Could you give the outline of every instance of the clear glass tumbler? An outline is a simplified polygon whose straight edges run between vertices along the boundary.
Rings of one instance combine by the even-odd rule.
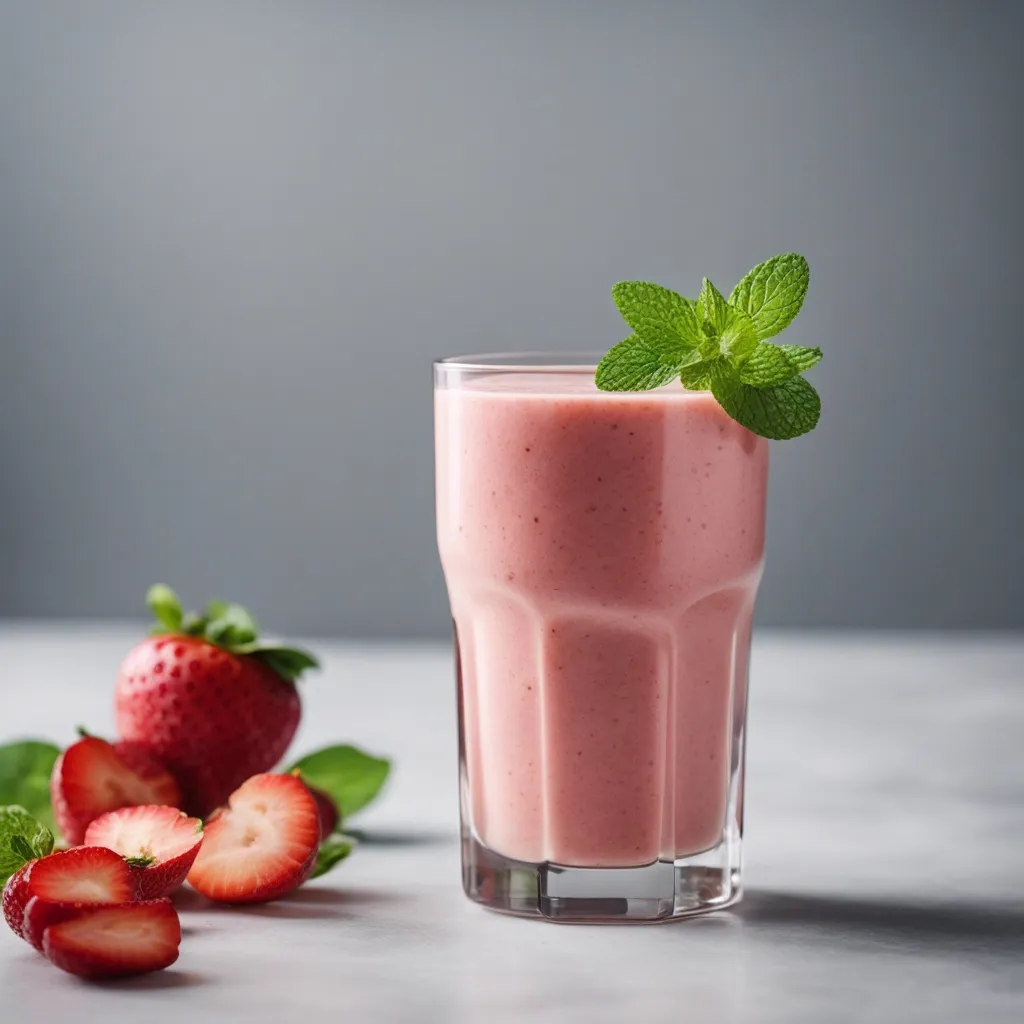
[[[562,921],[664,920],[726,907],[740,899],[744,742],[751,619],[763,562],[768,443],[729,418],[710,395],[673,386],[642,393],[601,393],[593,383],[596,356],[523,354],[446,359],[435,364],[437,511],[439,545],[454,621],[458,678],[463,876],[467,896],[492,909]]]

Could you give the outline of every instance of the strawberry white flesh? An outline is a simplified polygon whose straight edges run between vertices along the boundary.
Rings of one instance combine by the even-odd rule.
[[[303,782],[293,775],[263,774],[251,778],[231,796],[228,806],[218,811],[207,821],[202,846],[187,880],[193,887],[212,900],[233,903],[264,902],[283,896],[305,881],[313,867],[319,844],[320,824],[316,802]]]
[[[43,939],[43,950],[48,959],[59,968],[81,977],[97,979],[128,976],[164,969],[177,960],[181,936],[180,921],[169,899],[160,899],[87,911],[72,919],[47,927]]]
[[[106,813],[92,822],[86,831],[85,841],[88,846],[105,847],[119,854],[129,862],[136,882],[138,899],[151,899],[169,895],[183,883],[197,855],[203,839],[201,821],[171,807],[147,805],[120,809]]]

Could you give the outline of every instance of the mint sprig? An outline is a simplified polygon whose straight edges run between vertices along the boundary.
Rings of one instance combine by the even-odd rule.
[[[146,601],[156,621],[151,632],[155,634],[182,634],[201,638],[236,655],[250,655],[262,661],[277,674],[288,681],[295,681],[304,671],[320,667],[317,659],[308,651],[259,637],[259,623],[248,609],[236,603],[211,600],[204,612],[184,611],[178,597],[172,589],[164,584],[156,584],[148,590]]]
[[[821,349],[792,345],[777,345],[768,341],[791,323],[802,306],[809,280],[809,267],[805,258],[792,252],[772,257],[746,274],[727,298],[705,277],[696,301],[649,282],[619,282],[612,290],[613,299],[634,334],[612,348],[597,367],[596,386],[605,391],[638,391],[661,387],[679,378],[687,390],[709,391],[729,415],[758,435],[773,439],[789,439],[813,430],[820,416],[820,397],[801,375],[821,361]]]
[[[51,831],[19,805],[0,806],[0,888],[27,862],[51,854],[54,844],[54,837]]]

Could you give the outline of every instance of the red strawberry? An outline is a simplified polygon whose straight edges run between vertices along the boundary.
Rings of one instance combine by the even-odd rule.
[[[146,900],[168,896],[183,883],[198,853],[203,838],[201,821],[171,807],[149,805],[122,809],[105,814],[93,821],[85,833],[85,844],[90,847],[104,847],[116,852],[127,860],[136,882],[137,899]]]
[[[156,585],[146,598],[165,633],[147,638],[130,652],[122,664],[116,687],[116,719],[122,738],[145,746],[175,773],[184,789],[183,809],[202,818],[221,805],[247,777],[272,769],[283,756],[299,724],[301,704],[294,680],[317,661],[304,651],[260,641],[255,619],[240,605],[213,602],[204,614],[183,615],[177,597],[164,585]]]
[[[14,933],[20,937],[24,937],[23,930],[23,922],[26,905],[31,897],[28,878],[30,870],[35,861],[30,861],[22,866],[15,874],[10,877],[3,890],[2,907],[5,920]]]
[[[137,774],[144,778],[150,778],[163,774],[171,774],[164,765],[146,745],[134,742],[118,741],[112,744],[116,754]]]
[[[337,806],[332,798],[326,792],[306,783],[316,802],[320,824],[320,837],[321,843],[334,832],[339,822],[339,814]]]
[[[50,784],[52,804],[57,822],[68,844],[73,846],[82,844],[87,826],[97,817],[106,812],[127,806],[153,804],[178,805],[181,800],[181,791],[175,779],[150,756],[143,756],[131,747],[119,744],[118,748],[97,737],[87,736],[65,750],[54,766]]]
[[[207,821],[202,848],[188,877],[189,883],[202,894],[213,900],[231,903],[265,902],[281,897],[301,885],[313,870],[319,846],[320,827],[316,803],[305,784],[294,775],[262,774],[250,779],[232,795],[228,806],[220,810]]]
[[[43,932],[50,925],[73,917],[95,906],[132,902],[135,898],[136,888],[131,869],[121,856],[105,848],[84,846],[49,855],[34,862],[28,876],[29,899],[24,911],[22,936],[38,949],[42,949]]]
[[[177,960],[181,936],[180,920],[170,900],[165,898],[155,900],[89,910],[72,919],[54,924],[46,929],[43,939],[43,952],[54,965],[72,974],[91,979],[120,977],[156,971],[168,967]]]

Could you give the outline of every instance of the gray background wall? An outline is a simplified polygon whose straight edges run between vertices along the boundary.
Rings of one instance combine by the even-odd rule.
[[[494,3],[0,1],[0,616],[135,615],[147,583],[164,577],[195,600],[214,594],[241,597],[281,631],[362,636],[446,636],[448,615],[433,539],[430,356],[522,347],[605,348],[624,334],[607,289],[617,278],[645,277],[692,292],[704,272],[726,287],[755,262],[782,249],[806,252],[812,263],[811,295],[789,341],[822,345],[823,424],[811,437],[773,447],[769,561],[760,607],[762,622],[789,626],[1014,627],[1023,626],[1021,284],[1024,3],[922,2]]]

